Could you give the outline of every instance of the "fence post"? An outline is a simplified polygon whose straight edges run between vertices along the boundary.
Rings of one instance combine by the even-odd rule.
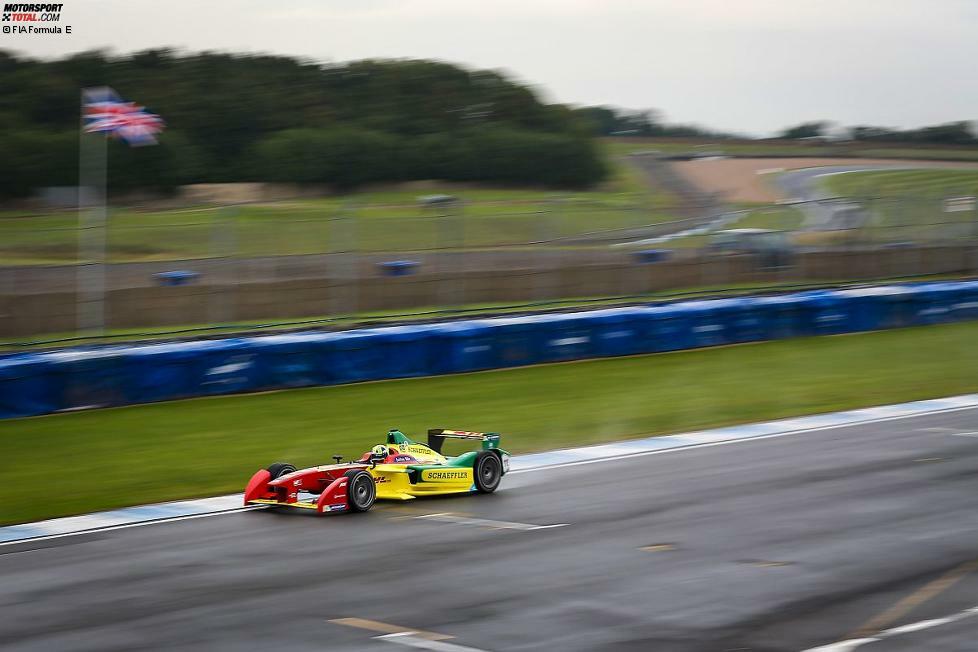
[[[978,187],[968,193],[973,199],[971,214],[971,228],[968,229],[970,237],[971,253],[971,273],[978,276]]]
[[[569,220],[568,211],[574,209],[564,195],[555,195],[547,198],[542,205],[542,211],[538,217],[536,238],[543,250],[538,255],[539,265],[534,284],[534,300],[543,301],[562,297],[562,280],[565,254],[560,234],[565,232],[560,226],[560,219]]]
[[[330,278],[330,296],[331,316],[354,315],[359,311],[359,261],[356,225],[356,206],[351,203],[345,203],[336,214],[328,218],[328,238],[331,243],[327,266]]]
[[[456,250],[464,244],[463,208],[462,201],[457,200],[438,205],[436,217],[436,236],[435,251],[438,282],[437,298],[441,307],[454,307],[460,304],[460,285],[464,287],[464,279],[454,264],[456,257],[464,260],[465,255],[459,256]]]
[[[106,190],[107,180],[107,137],[102,133],[88,134],[81,128],[79,155],[79,178],[78,197],[79,219],[76,299],[77,313],[77,329],[79,333],[103,334],[105,327],[106,257],[108,215]]]
[[[239,212],[238,205],[219,207],[211,227],[210,240],[210,254],[216,261],[214,278],[211,282],[208,305],[208,319],[213,324],[235,322],[237,294],[237,286],[240,281],[237,266],[237,220]]]

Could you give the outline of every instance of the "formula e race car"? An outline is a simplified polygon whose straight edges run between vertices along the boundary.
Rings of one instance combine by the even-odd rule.
[[[322,512],[368,511],[376,499],[409,500],[419,496],[468,493],[491,493],[496,490],[502,477],[509,469],[509,453],[499,448],[500,434],[437,429],[430,429],[427,444],[412,441],[398,430],[389,430],[385,444],[377,445],[355,462],[341,463],[342,456],[333,455],[335,463],[298,470],[291,464],[277,463],[255,473],[247,485],[244,496],[244,505],[265,505],[301,508]],[[467,452],[454,457],[443,455],[441,451],[446,438],[481,442],[481,450]]]

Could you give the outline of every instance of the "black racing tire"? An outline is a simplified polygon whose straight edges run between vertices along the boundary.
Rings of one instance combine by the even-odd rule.
[[[267,469],[270,474],[270,480],[274,480],[284,475],[295,472],[297,470],[295,466],[291,464],[278,462],[270,465]]]
[[[358,469],[354,469],[343,473],[347,480],[347,499],[348,505],[351,511],[360,512],[366,512],[371,508],[376,499],[376,485],[374,479],[368,472]]]
[[[473,465],[475,486],[479,493],[491,493],[495,491],[499,485],[503,472],[503,467],[500,457],[495,453],[488,451],[481,451],[477,455]]]

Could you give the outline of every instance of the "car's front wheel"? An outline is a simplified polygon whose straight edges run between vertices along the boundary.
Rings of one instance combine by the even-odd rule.
[[[376,499],[376,486],[373,477],[365,471],[354,469],[346,472],[344,475],[347,479],[347,497],[348,505],[351,511],[362,512],[368,511],[372,506]]]
[[[481,493],[491,493],[495,491],[499,484],[502,476],[502,464],[498,455],[492,452],[486,451],[481,451],[477,456],[474,463],[475,488]]]
[[[274,480],[282,476],[297,471],[296,467],[291,464],[285,463],[275,463],[266,468],[270,474],[270,480]]]

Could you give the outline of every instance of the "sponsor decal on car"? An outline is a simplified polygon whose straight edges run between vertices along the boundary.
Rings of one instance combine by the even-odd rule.
[[[393,458],[393,463],[400,463],[411,462],[416,461],[414,457],[410,455],[399,455]]]
[[[458,469],[460,470],[426,470],[422,472],[422,480],[429,481],[450,481],[465,480],[471,477],[471,472],[467,470]]]

